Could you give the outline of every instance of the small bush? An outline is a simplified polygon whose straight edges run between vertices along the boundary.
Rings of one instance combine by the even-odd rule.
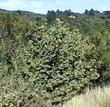
[[[29,87],[29,83],[28,82],[24,82],[23,80],[11,78],[6,78],[8,79],[3,79],[0,84],[0,107],[51,107],[41,98],[40,94],[39,96],[36,92],[29,90],[31,89],[26,87]]]
[[[0,96],[0,107],[47,107],[47,105],[40,97],[35,94],[28,93],[22,92],[23,93],[19,92],[21,93],[15,92],[17,93],[10,93],[12,92],[3,94],[3,96]]]

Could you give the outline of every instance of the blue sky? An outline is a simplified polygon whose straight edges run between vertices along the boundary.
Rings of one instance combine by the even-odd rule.
[[[110,0],[0,0],[0,8],[4,9],[13,10],[25,10],[34,12],[39,13],[45,13],[49,10],[56,10],[58,9],[63,10],[70,9],[75,12],[84,12],[85,9],[89,9],[93,8],[101,11],[106,10],[110,10]]]

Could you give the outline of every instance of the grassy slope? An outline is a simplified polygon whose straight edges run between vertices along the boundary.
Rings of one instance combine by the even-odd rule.
[[[93,90],[89,91],[88,91],[84,94],[74,97],[71,101],[69,101],[62,106],[65,107],[110,107],[110,87],[106,87],[104,88],[97,88]]]

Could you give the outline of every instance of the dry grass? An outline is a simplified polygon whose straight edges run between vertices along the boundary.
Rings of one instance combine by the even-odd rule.
[[[93,90],[89,90],[84,94],[77,96],[73,98],[71,99],[73,100],[69,101],[62,106],[65,107],[110,107],[110,87],[107,87],[103,88],[97,88]]]

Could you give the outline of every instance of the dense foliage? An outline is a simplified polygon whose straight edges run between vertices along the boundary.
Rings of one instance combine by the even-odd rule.
[[[56,13],[56,19],[58,19],[64,21],[68,26],[71,30],[75,29],[77,28],[84,38],[87,37],[89,38],[89,42],[95,44],[97,49],[96,49],[99,54],[98,58],[103,61],[103,67],[100,68],[103,70],[103,71],[101,75],[102,75],[101,84],[102,82],[109,83],[110,81],[109,82],[110,78],[110,28],[109,30],[110,26],[110,11],[106,11],[102,12],[102,13],[96,10],[92,9],[90,11],[86,9],[84,13],[82,14],[71,12],[71,10],[63,11],[65,12],[57,10],[57,11],[53,13]],[[49,18],[49,13],[51,13],[51,11],[49,11],[48,16]],[[55,23],[55,21],[52,22]]]
[[[49,102],[50,105],[58,104],[68,100],[73,96],[82,92],[85,88],[94,86],[98,84],[102,84],[107,82],[110,78],[110,53],[109,55],[110,49],[110,36],[108,16],[109,16],[107,12],[104,12],[103,15],[98,11],[91,9],[90,11],[86,10],[84,14],[76,14],[68,10],[63,12],[58,10],[56,11],[48,11],[46,19],[43,17],[37,17],[34,19],[27,18],[21,14],[4,13],[0,13],[0,74],[0,101],[1,107],[17,107],[24,106],[31,107],[31,106],[35,107],[39,107],[43,105],[47,106],[46,102]]]

